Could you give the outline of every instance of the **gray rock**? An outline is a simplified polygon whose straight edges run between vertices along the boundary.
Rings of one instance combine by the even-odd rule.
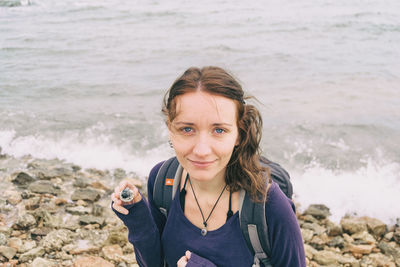
[[[40,257],[44,255],[45,253],[45,249],[42,247],[38,247],[34,248],[21,255],[20,254],[19,261],[22,262],[26,262],[33,259],[37,257]]]
[[[68,207],[66,208],[66,212],[76,215],[83,215],[91,213],[91,208],[87,207],[79,206],[76,206],[72,207]]]
[[[53,262],[49,260],[39,257],[38,257],[34,259],[31,265],[31,266],[38,267],[52,267],[57,265]]]
[[[95,216],[101,216],[103,213],[104,208],[100,205],[96,204],[94,204],[92,210],[92,214]]]
[[[40,180],[30,184],[28,188],[31,192],[42,194],[49,194],[58,195],[60,192],[60,190],[49,181],[44,180]]]
[[[20,215],[17,220],[16,225],[18,229],[27,229],[31,227],[36,226],[36,220],[34,216],[30,214],[25,213],[21,215]]]
[[[105,219],[101,217],[98,217],[90,215],[85,215],[80,217],[80,223],[84,225],[93,224],[98,224],[102,226],[103,224],[104,226]]]
[[[71,199],[71,200],[75,201],[80,200],[84,200],[94,202],[98,200],[101,196],[99,192],[95,190],[87,188],[85,189],[78,189],[72,194]]]
[[[327,244],[328,244],[328,246],[332,247],[336,247],[343,248],[345,243],[344,239],[340,236],[335,236],[334,238],[330,240]]]
[[[0,255],[2,255],[8,259],[10,260],[16,255],[17,251],[16,249],[11,247],[5,246],[0,246]]]
[[[398,227],[398,229],[397,227],[393,233],[393,239],[394,239],[396,243],[400,245],[400,227]]]
[[[42,242],[42,246],[47,250],[45,251],[61,250],[62,247],[66,244],[72,241],[72,237],[73,233],[71,231],[64,229],[60,229],[58,230],[54,230],[51,232],[46,236],[44,238]]]
[[[326,232],[326,229],[318,224],[316,223],[304,223],[302,226],[302,228],[312,230],[316,235],[320,235],[325,232]]]
[[[2,233],[0,233],[0,246],[6,245],[7,243],[7,237]]]
[[[324,205],[320,204],[319,205],[315,204],[314,205],[310,205],[304,213],[306,215],[311,215],[316,218],[319,219],[324,219],[330,216],[331,214],[328,207]]]
[[[385,254],[389,256],[393,256],[395,259],[399,259],[400,261],[400,249],[393,247],[388,243],[384,241],[381,241],[378,245],[379,249]]]
[[[353,234],[359,232],[367,231],[367,227],[366,223],[363,219],[359,218],[347,217],[348,218],[343,218],[340,222],[341,225],[344,232],[351,234]]]
[[[76,178],[74,183],[73,184],[74,187],[83,188],[89,187],[90,183],[87,179],[80,177],[78,178]]]
[[[20,187],[25,188],[32,182],[35,180],[35,179],[28,174],[24,172],[21,172],[11,181],[15,184]]]
[[[343,232],[341,226],[334,223],[330,221],[329,220],[326,224],[327,230],[328,235],[331,236],[337,236],[342,235]]]

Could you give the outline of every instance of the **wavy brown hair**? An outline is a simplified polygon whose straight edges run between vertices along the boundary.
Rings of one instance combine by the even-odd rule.
[[[250,193],[251,197],[254,201],[262,201],[266,199],[266,183],[270,181],[270,176],[268,171],[260,165],[260,144],[262,133],[262,119],[260,114],[256,107],[245,103],[245,99],[251,98],[245,96],[241,85],[227,72],[223,69],[218,67],[209,66],[201,69],[193,67],[186,70],[183,75],[177,78],[165,95],[163,104],[162,111],[166,117],[168,124],[174,120],[176,116],[176,97],[183,94],[200,90],[215,95],[223,96],[236,102],[237,110],[237,123],[239,135],[239,145],[234,148],[231,158],[226,169],[225,180],[230,190],[233,192],[243,189]]]

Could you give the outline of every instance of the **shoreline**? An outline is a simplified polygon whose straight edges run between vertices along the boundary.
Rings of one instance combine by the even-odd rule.
[[[0,153],[0,263],[0,267],[11,266],[115,266],[124,267],[137,265],[132,245],[127,241],[127,229],[110,209],[110,195],[114,187],[121,180],[127,178],[132,179],[144,194],[146,188],[144,179],[133,173],[127,173],[122,169],[109,170],[83,169],[80,166],[56,159],[38,159],[28,156],[17,158]],[[363,217],[343,217],[339,224],[329,220],[329,208],[323,205],[310,205],[304,212],[296,214],[301,227],[307,258],[307,266],[400,266],[400,225],[387,225],[375,218]]]

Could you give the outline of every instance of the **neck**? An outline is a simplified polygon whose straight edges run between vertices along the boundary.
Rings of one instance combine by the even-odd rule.
[[[196,194],[207,195],[219,195],[221,191],[225,186],[226,185],[225,180],[225,178],[223,174],[217,176],[213,179],[205,181],[199,180],[194,177],[190,176],[191,182],[193,187],[196,192]]]

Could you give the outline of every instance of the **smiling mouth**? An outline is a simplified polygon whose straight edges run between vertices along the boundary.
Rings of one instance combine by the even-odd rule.
[[[204,168],[209,166],[215,162],[216,161],[196,161],[188,159],[193,165],[197,167],[201,167]]]

